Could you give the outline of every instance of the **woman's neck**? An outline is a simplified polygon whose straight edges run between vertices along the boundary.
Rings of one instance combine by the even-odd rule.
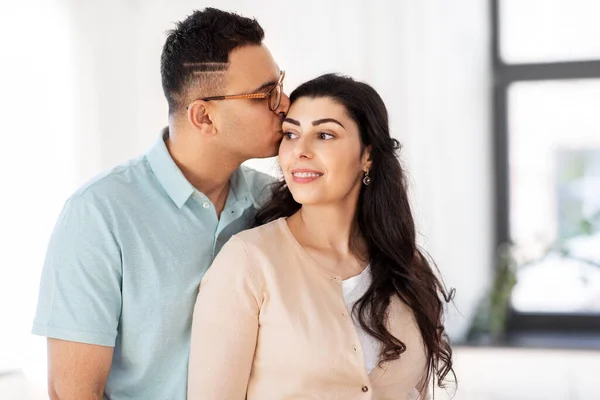
[[[307,205],[302,207],[288,219],[288,223],[301,245],[321,251],[328,252],[333,251],[339,259],[353,257],[365,262],[368,258],[366,243],[358,228],[356,217],[356,207],[345,207],[338,205],[314,205]]]

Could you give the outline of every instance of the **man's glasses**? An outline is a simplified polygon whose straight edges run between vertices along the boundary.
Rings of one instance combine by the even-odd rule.
[[[266,91],[257,93],[242,94],[234,95],[211,96],[211,97],[202,98],[199,100],[208,101],[226,100],[235,99],[267,99],[267,102],[269,110],[274,111],[278,108],[280,104],[283,91],[283,82],[285,75],[285,71],[281,71],[279,79],[277,83]]]

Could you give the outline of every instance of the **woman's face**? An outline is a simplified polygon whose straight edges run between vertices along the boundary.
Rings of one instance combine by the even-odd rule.
[[[279,161],[287,184],[295,200],[302,205],[320,205],[357,200],[365,170],[370,166],[368,150],[362,151],[359,131],[356,123],[347,115],[345,107],[326,97],[314,98],[302,97],[292,104],[282,126],[284,134],[279,150]]]

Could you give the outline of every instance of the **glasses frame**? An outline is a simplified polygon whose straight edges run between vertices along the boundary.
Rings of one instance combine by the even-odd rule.
[[[274,111],[278,109],[280,105],[283,91],[283,82],[285,75],[285,71],[281,70],[280,76],[277,83],[271,87],[266,91],[253,93],[241,94],[230,95],[212,96],[198,99],[198,100],[209,101],[231,100],[238,99],[270,99],[273,92],[277,89],[280,89],[276,92],[277,96],[275,106],[276,107],[271,108],[271,102],[267,100],[267,105],[270,111]]]

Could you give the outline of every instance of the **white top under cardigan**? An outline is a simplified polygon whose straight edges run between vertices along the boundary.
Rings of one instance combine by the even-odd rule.
[[[368,289],[372,280],[370,266],[367,266],[360,274],[342,281],[343,296],[349,312],[352,312],[354,304],[361,298]],[[381,344],[364,330],[359,323],[357,313],[354,313],[352,318],[357,331],[358,337],[360,341],[363,351],[367,373],[370,373],[375,367],[378,361],[381,350]]]

